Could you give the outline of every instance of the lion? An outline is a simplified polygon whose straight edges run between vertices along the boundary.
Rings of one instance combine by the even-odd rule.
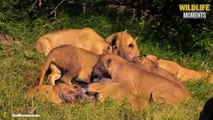
[[[146,57],[157,64],[160,67],[168,71],[176,76],[177,76],[178,79],[183,82],[183,81],[194,80],[203,78],[207,78],[208,77],[208,73],[206,72],[201,71],[197,71],[186,68],[185,68],[181,66],[175,62],[164,59],[159,58],[153,55],[147,55]]]
[[[156,74],[166,78],[170,80],[176,81],[180,81],[179,80],[175,75],[164,69],[160,67],[154,62],[149,59],[145,56],[141,56],[143,57],[138,57],[137,60],[133,61],[136,66],[140,68]]]
[[[127,102],[131,104],[131,106],[135,109],[141,109],[146,108],[148,107],[148,103],[142,98],[138,98],[130,92],[125,89],[125,87],[122,87],[119,83],[106,80],[102,80],[101,82],[97,82],[89,84],[88,87],[87,91],[90,93],[98,93],[98,100],[100,100],[102,102],[109,98],[116,101],[121,102],[127,101]]]
[[[93,68],[98,61],[100,56],[89,51],[79,48],[75,47],[71,45],[63,45],[58,47],[57,47],[52,50],[51,51],[48,55],[46,60],[43,65],[41,71],[39,85],[42,85],[43,83],[46,72],[50,65],[52,63],[63,71],[64,71],[64,75],[62,75],[61,79],[64,83],[68,84],[72,84],[71,81],[74,80],[81,81],[86,83],[90,83],[90,79]],[[51,81],[52,85],[56,84],[55,83],[55,79],[51,79],[54,81]],[[82,60],[85,60],[83,63]]]
[[[139,52],[138,47],[136,43],[136,42],[131,35],[126,32],[128,31],[121,31],[123,32],[118,32],[109,36],[106,40],[110,45],[111,43],[112,48],[112,52],[120,56],[129,61],[131,61],[135,58],[139,56]]]
[[[30,89],[27,93],[25,97],[32,98],[36,97],[40,98],[42,102],[48,101],[49,102],[57,104],[68,102],[72,102],[76,100],[77,100],[79,94],[80,96],[81,92],[81,88],[80,87],[75,85],[76,86],[60,83],[62,84],[59,84],[54,86],[50,85],[46,85],[36,86]]]
[[[151,100],[155,102],[161,102],[175,105],[190,98],[191,95],[187,88],[181,83],[177,81],[172,81],[165,78],[156,74],[141,69],[137,67],[132,63],[130,63],[124,59],[119,56],[112,54],[108,54],[102,56],[99,61],[95,67],[96,71],[101,71],[96,74],[103,74],[99,76],[110,75],[111,78],[113,82],[116,82],[127,90],[137,97],[141,97],[145,99],[147,102]]]
[[[71,29],[61,30],[49,33],[40,37],[39,38],[35,45],[36,51],[40,53],[44,53],[46,57],[50,51],[54,48],[63,45],[72,45],[79,48],[85,49],[94,53],[98,54],[102,54],[106,52],[111,52],[111,46],[107,43],[106,42],[103,37],[102,37],[92,29],[90,28],[84,28],[82,29]]]
[[[169,72],[174,75],[169,75],[170,76],[175,76],[178,80],[182,81],[195,80],[195,79],[208,78],[209,83],[213,83],[213,74],[210,74],[210,75],[206,72],[197,71],[186,68],[183,67],[172,61],[170,61],[158,58],[156,56],[152,55],[147,55],[148,60],[149,59],[157,64],[159,69],[165,69],[159,71],[163,71],[165,72],[160,72],[163,76],[168,77],[168,73],[166,72],[165,71],[165,70]],[[139,57],[139,52],[138,47],[135,40],[132,37],[132,36],[125,31],[123,32],[119,32],[112,35],[107,38],[106,41],[112,45],[112,49],[113,53],[117,54],[126,59],[132,62]],[[145,67],[147,63],[144,63],[143,66],[145,65]],[[153,73],[159,73],[157,72],[153,71],[155,72]],[[148,71],[150,70],[148,69],[147,69]],[[172,77],[171,77],[169,78],[174,78]]]

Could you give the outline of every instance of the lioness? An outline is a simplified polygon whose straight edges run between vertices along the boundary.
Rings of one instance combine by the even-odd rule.
[[[139,52],[138,47],[135,40],[132,37],[132,36],[125,31],[121,32],[119,32],[112,35],[107,38],[106,41],[112,45],[112,47],[113,53],[117,54],[129,61],[138,64],[138,68],[139,67],[146,70],[157,74],[167,78],[171,80],[177,80],[177,77],[172,74],[169,72],[157,66],[157,64],[144,57],[139,57]],[[140,59],[139,61],[135,61],[135,59]]]
[[[208,73],[206,72],[197,71],[186,68],[185,68],[181,66],[175,62],[163,59],[161,59],[153,55],[147,55],[146,57],[154,62],[160,67],[168,71],[177,76],[177,78],[181,81],[193,80],[197,79],[206,78],[208,77]]]
[[[112,82],[116,82],[137,97],[141,97],[148,101],[152,98],[154,102],[163,102],[171,104],[176,104],[181,102],[185,100],[190,97],[190,94],[187,88],[181,83],[177,81],[172,81],[167,79],[163,77],[141,69],[137,67],[133,64],[128,62],[122,58],[116,55],[110,54],[101,57],[95,68],[97,72],[99,70],[98,74],[112,75],[111,76]]]
[[[76,86],[74,87],[71,85],[69,85],[61,83],[62,84],[54,85],[56,86],[48,85],[37,86],[33,88],[32,88],[27,92],[26,97],[37,97],[41,99],[41,101],[45,102],[46,101],[53,103],[59,104],[60,103],[67,102],[71,102],[77,99],[77,96],[80,94],[81,90],[77,89],[76,90]]]
[[[130,61],[132,61],[132,58],[139,56],[138,46],[137,45],[134,39],[126,32],[119,32],[110,36],[106,39],[108,43],[109,43],[112,45],[113,53],[115,53],[121,56]],[[152,55],[147,55],[147,58],[151,60],[156,63],[157,63],[158,67],[162,68],[167,71],[173,74],[181,81],[185,81],[193,79],[197,79],[209,77],[207,72],[202,72],[196,71],[189,69],[183,67],[172,61],[170,61],[158,58],[156,56]],[[213,83],[213,75],[211,74],[208,79],[209,82]],[[146,63],[142,64],[145,65]],[[133,55],[130,54],[132,53]],[[133,56],[135,57],[130,57]],[[167,76],[166,74],[165,77]]]
[[[60,68],[65,72],[61,79],[66,83],[68,84],[72,84],[71,81],[75,79],[81,81],[88,83],[90,83],[90,76],[92,72],[93,68],[97,62],[99,58],[99,55],[93,53],[83,49],[75,47],[71,45],[63,45],[58,47],[57,47],[52,50],[51,51],[48,55],[46,60],[42,67],[40,77],[39,85],[42,85],[43,83],[46,72],[49,67],[50,64],[52,63],[58,67]],[[55,83],[54,79],[53,81],[50,82],[54,85]],[[81,61],[84,60],[84,62]]]
[[[54,48],[63,45],[73,45],[73,46],[85,49],[97,54],[102,54],[106,52],[111,52],[111,46],[103,40],[105,39],[101,37],[101,36],[92,29],[90,28],[85,28],[81,29],[71,29],[61,30],[49,33],[40,37],[36,43],[35,47],[37,52],[43,53],[47,56],[50,51]]]
[[[125,31],[121,32],[118,32],[109,36],[106,40],[110,45],[111,43],[113,53],[117,54],[125,59],[129,61],[132,61],[134,58],[139,56],[139,52],[138,47],[135,40],[132,37],[132,36]]]
[[[131,104],[134,109],[146,108],[148,107],[148,103],[142,98],[138,98],[129,91],[124,88],[126,87],[123,87],[116,82],[102,80],[104,81],[100,82],[92,83],[88,85],[88,89],[87,91],[91,93],[98,93],[98,99],[101,101],[103,101],[107,99],[107,98],[111,98],[113,100],[120,102],[126,101]]]

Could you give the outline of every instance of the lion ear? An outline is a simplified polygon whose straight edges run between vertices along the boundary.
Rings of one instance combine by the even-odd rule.
[[[111,58],[107,59],[107,67],[110,67],[113,62]]]
[[[112,46],[116,45],[117,39],[117,34],[113,34],[109,36],[106,40],[106,42],[110,44]]]

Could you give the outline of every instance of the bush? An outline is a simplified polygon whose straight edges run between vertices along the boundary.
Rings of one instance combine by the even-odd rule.
[[[21,31],[16,31],[13,27],[17,27],[22,30],[26,30],[26,27],[31,29],[30,31],[32,35],[34,31],[40,31],[40,33],[35,35],[36,36],[46,33],[48,31],[50,31],[72,27],[73,28],[90,27],[94,24],[97,24],[97,28],[94,28],[105,37],[109,35],[104,31],[109,30],[113,33],[118,31],[129,30],[131,34],[138,36],[145,41],[149,41],[157,43],[162,46],[178,51],[182,53],[192,53],[197,51],[201,51],[205,54],[212,56],[213,52],[212,47],[213,45],[211,25],[213,24],[211,11],[208,16],[208,19],[200,20],[189,20],[183,19],[180,13],[178,6],[179,3],[183,3],[183,1],[178,2],[173,0],[169,1],[163,0],[154,0],[150,1],[144,0],[145,1],[135,0],[136,1],[123,0],[119,2],[114,1],[113,3],[108,1],[100,0],[93,1],[89,0],[74,1],[75,4],[71,3],[72,0],[33,0],[29,1],[15,0],[11,0],[7,1],[1,1],[0,4],[2,6],[0,9],[0,23],[1,33],[7,33],[13,36],[18,36],[19,40],[23,38],[21,35]],[[116,10],[121,9],[107,9],[108,4],[117,4],[117,6],[126,5],[124,13],[119,15]],[[87,2],[87,13],[84,15],[82,7],[82,2]],[[80,21],[80,24],[76,24],[76,21]],[[190,1],[185,1],[185,3],[190,3]],[[194,1],[195,3],[202,1]],[[99,18],[96,20],[94,19]]]
[[[210,11],[207,17],[207,19],[194,19],[196,20],[190,19],[183,19],[180,10],[179,12],[178,4],[183,3],[187,4],[192,3],[194,4],[199,3],[203,3],[207,4],[208,2],[210,5],[210,2],[198,1],[180,1],[180,2],[172,0],[173,1],[169,1],[153,0],[155,1],[151,1],[148,3],[142,5],[148,7],[141,7],[141,8],[143,12],[142,18],[139,23],[140,24],[144,24],[144,20],[146,24],[142,27],[143,31],[143,35],[146,39],[150,40],[150,39],[154,42],[156,42],[163,46],[168,46],[173,48],[174,50],[185,53],[192,53],[198,51],[200,51],[208,55],[212,55],[213,49],[212,44],[213,46],[213,38],[211,26],[213,22],[212,18],[213,18],[212,12]]]

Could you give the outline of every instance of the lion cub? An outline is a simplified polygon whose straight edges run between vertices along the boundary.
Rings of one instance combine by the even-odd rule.
[[[72,85],[62,84],[64,83],[56,85],[55,86],[49,85],[36,86],[36,87],[30,89],[27,93],[25,97],[36,97],[40,98],[42,102],[48,101],[49,102],[53,103],[58,104],[66,102],[72,102],[76,100],[78,95],[80,94],[81,90],[78,90],[74,89]]]
[[[62,81],[68,84],[72,84],[71,81],[72,80],[77,79],[75,80],[82,81],[88,83],[90,83],[90,78],[93,68],[98,61],[99,57],[99,55],[97,55],[89,51],[79,48],[75,47],[71,45],[63,45],[53,49],[48,55],[46,60],[42,67],[40,77],[39,85],[42,85],[43,83],[46,72],[48,69],[50,64],[52,63],[55,65],[63,71],[64,71],[64,74],[61,79],[62,79]],[[50,82],[53,84],[56,82],[54,80]]]
[[[122,58],[116,55],[110,54],[101,57],[99,62],[98,63],[95,68],[96,70],[94,71],[101,71],[97,73],[99,74],[103,74],[100,76],[109,75],[110,75],[113,82],[116,82],[126,90],[130,92],[137,97],[141,97],[148,101],[152,98],[154,102],[164,102],[170,104],[177,104],[185,100],[191,96],[187,88],[181,83],[177,81],[172,81],[167,79],[163,77],[139,68],[137,67],[133,64],[128,62]]]
[[[148,71],[161,76],[167,78],[169,80],[178,81],[177,77],[173,74],[166,70],[160,67],[154,62],[149,59],[145,56],[144,56],[137,58],[138,59],[134,62],[132,63],[136,64],[134,65],[141,69]]]
[[[181,66],[175,62],[163,59],[161,59],[153,55],[147,55],[146,57],[154,62],[160,67],[168,71],[176,76],[177,76],[177,78],[181,81],[193,80],[197,79],[206,78],[208,77],[208,73],[207,72],[197,71],[186,68],[185,68]]]

